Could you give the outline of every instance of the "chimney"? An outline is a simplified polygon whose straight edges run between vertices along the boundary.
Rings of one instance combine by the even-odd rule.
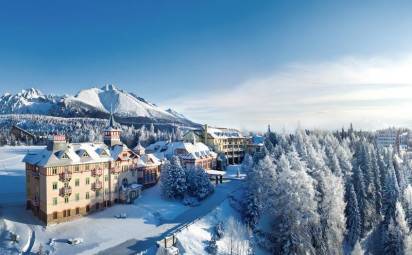
[[[64,135],[52,135],[48,137],[47,150],[52,151],[59,150],[63,150],[66,146],[66,140]]]

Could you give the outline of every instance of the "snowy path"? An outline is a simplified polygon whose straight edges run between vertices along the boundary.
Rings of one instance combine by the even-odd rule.
[[[217,207],[227,198],[230,193],[235,191],[241,187],[241,181],[237,180],[233,180],[218,186],[213,194],[198,206],[185,211],[172,220],[163,221],[163,223],[151,231],[146,233],[145,235],[138,239],[131,239],[104,251],[97,253],[101,255],[132,254],[136,254],[136,252],[144,251],[155,246],[156,242],[171,234],[183,226],[196,220],[197,219],[206,215]]]
[[[31,254],[32,249],[34,245],[35,239],[35,232],[36,231],[32,230],[30,238],[28,247],[27,248],[27,249],[24,254]]]

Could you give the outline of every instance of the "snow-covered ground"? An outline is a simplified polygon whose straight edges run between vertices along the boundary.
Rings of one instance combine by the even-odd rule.
[[[179,202],[163,200],[160,196],[159,184],[143,191],[142,196],[131,205],[117,205],[74,221],[45,227],[28,211],[24,209],[25,185],[25,177],[24,164],[20,162],[27,150],[35,150],[41,147],[21,147],[0,147],[0,254],[16,254],[19,250],[37,252],[40,246],[54,254],[94,254],[101,252],[108,254],[126,254],[146,249],[152,247],[155,243],[174,229],[195,219],[204,216],[224,201],[228,194],[236,190],[239,186],[240,181],[226,181],[223,185],[219,185],[213,194],[198,206],[193,208],[184,206]],[[82,238],[84,242],[76,246],[67,244],[68,238]],[[20,242],[14,245],[10,240],[10,232],[19,234]],[[113,216],[126,212],[127,219],[117,219]]]
[[[228,219],[232,218],[236,221],[241,222],[241,217],[238,211],[231,206],[234,202],[227,198],[223,203],[205,216],[187,227],[176,233],[179,251],[182,254],[198,255],[207,254],[206,250],[205,250],[215,230],[216,224],[217,226],[220,222],[225,229],[228,225]],[[217,254],[230,254],[230,238],[224,236],[216,242],[217,246]],[[236,238],[244,241],[251,239],[249,233],[240,233]],[[253,249],[253,254],[260,255],[267,255],[268,253],[255,246]],[[246,254],[245,252],[238,255]]]
[[[45,147],[41,146],[20,146],[16,147],[10,146],[0,147],[0,206],[8,205],[13,204],[21,204],[25,202],[25,175],[24,164],[21,160],[28,151],[39,150]]]

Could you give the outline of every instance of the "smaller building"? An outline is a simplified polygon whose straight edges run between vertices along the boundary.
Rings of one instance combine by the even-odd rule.
[[[393,127],[394,128],[390,128],[376,131],[376,142],[377,146],[382,147],[388,147],[392,146],[396,151],[400,152],[408,150],[408,149],[411,139],[410,135],[408,130],[395,128]]]
[[[390,146],[395,147],[396,144],[398,139],[399,132],[400,131],[394,128],[387,128],[389,129],[378,130],[376,133],[376,142],[378,146],[383,147],[388,147]]]
[[[235,129],[230,128],[226,128],[210,127],[208,125],[204,125],[204,127],[200,129],[190,131],[184,134],[184,139],[191,139],[191,137],[195,136],[197,140],[201,141],[208,146],[214,151],[220,155],[221,153],[225,156],[227,163],[232,164],[237,164],[241,163],[244,157],[248,142],[248,138],[242,135],[240,131]],[[226,162],[219,162],[218,165],[226,164]],[[220,170],[224,167],[219,166]]]
[[[262,153],[264,146],[265,137],[260,135],[254,135],[248,139],[250,139],[250,140],[247,145],[247,151],[250,155],[254,155],[256,153]]]
[[[174,156],[178,156],[180,159],[183,167],[187,168],[195,166],[199,166],[205,169],[216,169],[216,162],[217,154],[209,149],[209,147],[204,144],[200,142],[193,141],[191,142],[185,141],[173,142],[159,141],[150,145],[146,149],[146,153],[153,153],[157,157],[161,159],[166,159],[170,160]]]

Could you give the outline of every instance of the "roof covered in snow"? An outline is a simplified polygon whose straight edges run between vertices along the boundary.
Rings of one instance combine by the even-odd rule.
[[[239,130],[227,128],[222,128],[208,127],[207,130],[210,135],[215,138],[243,138],[243,136]]]
[[[160,165],[161,163],[160,159],[158,158],[153,154],[144,154],[140,156],[137,163],[138,167],[156,166]]]
[[[110,148],[103,143],[69,143],[61,149],[51,151],[46,148],[42,150],[34,152],[30,152],[23,158],[23,162],[38,166],[44,167],[61,166],[81,164],[109,162],[118,159],[123,152],[128,151],[130,152],[133,158],[138,158],[138,167],[161,165],[161,161],[153,154],[145,154],[138,156],[125,145],[123,144],[116,145]],[[127,160],[127,158],[122,158],[123,160]]]
[[[69,165],[89,163],[95,163],[108,162],[112,160],[111,152],[107,146],[103,143],[68,143],[63,149],[50,151],[46,148],[40,151],[32,153],[28,153],[23,159],[23,163],[24,162],[34,165],[46,167],[53,166]]]
[[[252,136],[252,144],[257,145],[263,146],[265,139],[265,137],[260,135],[256,135]]]
[[[155,154],[159,157],[164,157],[168,159],[172,159],[172,156],[177,155],[182,158],[187,159],[198,159],[208,157],[216,157],[217,155],[216,153],[210,150],[208,146],[203,143],[199,142],[192,143],[179,141],[180,142],[173,142],[159,141],[155,143],[150,145],[146,149],[147,152],[151,152]]]

